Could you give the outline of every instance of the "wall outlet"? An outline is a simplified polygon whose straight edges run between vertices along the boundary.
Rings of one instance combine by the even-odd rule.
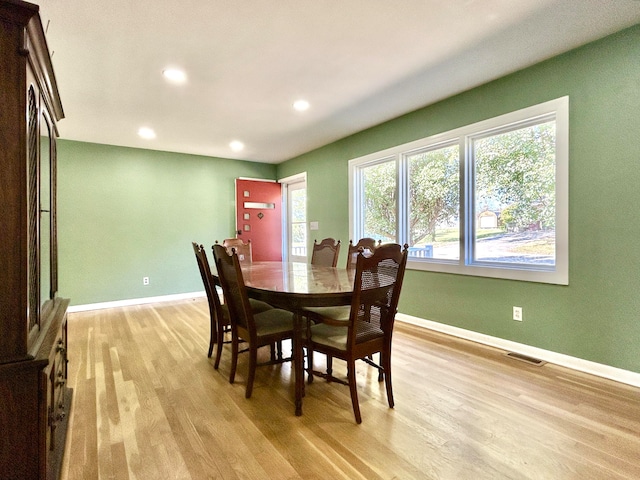
[[[150,281],[149,282],[149,277],[143,277],[143,285],[149,285]]]
[[[513,306],[513,320],[518,321],[523,321],[523,316],[522,307]]]

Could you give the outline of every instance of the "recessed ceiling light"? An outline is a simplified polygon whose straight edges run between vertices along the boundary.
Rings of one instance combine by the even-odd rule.
[[[308,101],[301,99],[294,102],[293,107],[296,110],[301,112],[306,110],[309,109],[310,105]]]
[[[236,152],[242,151],[244,149],[244,145],[242,142],[235,140],[229,144],[229,145],[232,150]]]
[[[169,81],[173,83],[182,83],[186,82],[186,73],[182,70],[174,68],[168,68],[163,71],[163,76]]]
[[[138,134],[141,138],[148,139],[152,139],[156,138],[156,135],[153,129],[146,127],[142,127],[138,130]]]

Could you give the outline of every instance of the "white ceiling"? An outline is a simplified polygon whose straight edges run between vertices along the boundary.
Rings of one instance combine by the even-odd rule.
[[[45,26],[66,118],[58,126],[63,139],[276,163],[556,55],[640,22],[639,0],[129,0],[36,0]],[[188,81],[183,85],[170,85],[160,73],[170,65],[187,71]],[[154,128],[158,138],[145,141],[136,135],[140,126]],[[311,102],[311,108],[303,113],[292,110],[292,103],[301,97]],[[237,154],[228,147],[231,140],[241,140],[247,147]]]

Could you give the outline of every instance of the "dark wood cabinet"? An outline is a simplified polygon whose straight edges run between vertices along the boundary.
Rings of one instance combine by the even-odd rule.
[[[67,309],[69,301],[58,296],[56,187],[56,153],[57,123],[64,115],[44,33],[37,6],[17,0],[0,0],[0,478],[5,479],[52,479],[58,477],[64,446],[71,392],[67,385]]]

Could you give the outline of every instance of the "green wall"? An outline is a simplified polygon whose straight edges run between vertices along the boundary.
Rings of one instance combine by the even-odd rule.
[[[399,309],[403,313],[640,373],[640,224],[637,212],[640,202],[640,25],[620,33],[367,130],[278,165],[278,178],[308,171],[308,220],[319,221],[320,230],[311,234],[317,238],[328,236],[348,240],[348,160],[357,157],[566,95],[570,96],[570,277],[568,286],[561,286],[417,271],[407,271]],[[513,305],[523,306],[524,322],[516,322],[511,319]]]
[[[59,140],[59,291],[76,305],[190,292],[203,290],[189,242],[193,240],[209,245],[234,233],[234,179],[238,176],[275,179],[307,171],[309,220],[319,222],[320,230],[310,232],[310,240],[330,236],[349,241],[347,163],[350,159],[569,94],[570,103],[570,285],[560,286],[408,270],[399,309],[404,313],[640,373],[640,247],[640,225],[636,212],[640,197],[640,25],[623,32],[380,125],[278,165],[274,165]],[[511,321],[511,306],[523,306],[524,322]],[[149,276],[152,284],[143,287],[142,276]]]
[[[235,177],[275,178],[275,165],[60,140],[58,144],[58,199],[59,295],[71,298],[72,305],[78,305],[199,291],[203,289],[191,245],[192,240],[208,247],[218,240],[233,236],[235,228]],[[141,279],[145,276],[150,277],[150,284],[144,287]]]

